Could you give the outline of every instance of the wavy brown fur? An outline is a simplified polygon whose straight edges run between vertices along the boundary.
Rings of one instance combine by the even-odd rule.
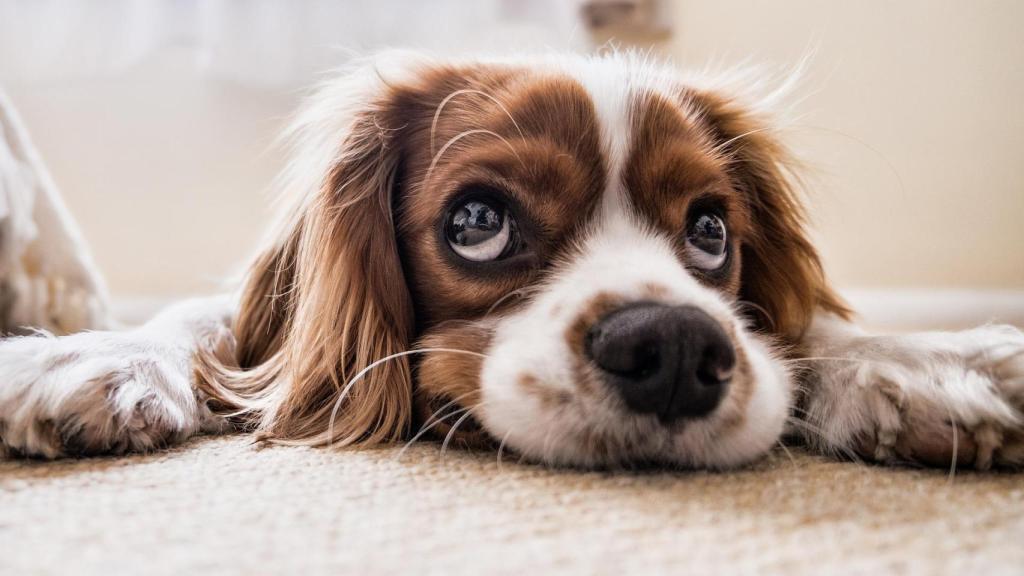
[[[774,333],[788,343],[795,344],[807,329],[816,310],[821,309],[847,319],[852,313],[827,282],[820,259],[805,230],[805,211],[798,195],[790,168],[793,161],[787,149],[774,135],[771,125],[746,106],[724,97],[706,93],[692,95],[694,102],[703,112],[716,140],[722,143],[724,153],[732,158],[733,177],[744,187],[750,207],[754,234],[742,247],[741,299],[754,304],[763,310],[755,310],[759,327],[764,331]]]
[[[409,427],[412,411],[410,366],[401,358],[371,371],[340,400],[341,391],[348,380],[376,359],[409,349],[413,326],[411,303],[402,279],[390,211],[390,187],[398,160],[397,150],[388,147],[388,133],[375,126],[372,109],[358,119],[342,143],[341,158],[312,200],[303,203],[272,247],[258,257],[247,278],[234,330],[238,342],[234,362],[202,352],[197,363],[198,388],[211,397],[221,413],[230,413],[271,441],[320,445],[387,442],[403,437]],[[335,402],[342,403],[333,426],[329,423]]]

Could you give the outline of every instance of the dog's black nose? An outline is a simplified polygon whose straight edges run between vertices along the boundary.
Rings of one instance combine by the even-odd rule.
[[[728,336],[717,321],[695,306],[671,306],[655,304],[639,304],[616,310],[596,323],[588,332],[585,345],[587,354],[602,371],[605,381],[619,392],[628,407],[637,413],[653,413],[666,423],[685,417],[699,417],[707,414],[716,408],[728,387],[735,365],[735,351]]]

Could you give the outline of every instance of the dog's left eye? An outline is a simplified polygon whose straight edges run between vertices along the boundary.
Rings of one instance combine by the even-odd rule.
[[[517,242],[515,222],[505,207],[492,200],[471,199],[455,207],[449,214],[446,225],[446,235],[450,246],[460,256],[473,262],[484,262],[496,260],[511,254]]]
[[[710,212],[701,212],[691,219],[687,229],[686,248],[687,256],[694,267],[706,271],[712,271],[721,268],[726,261],[727,253],[727,237],[726,226],[720,217]]]

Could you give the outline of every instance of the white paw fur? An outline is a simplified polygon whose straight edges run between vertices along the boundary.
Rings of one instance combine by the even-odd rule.
[[[796,427],[811,445],[826,453],[857,456],[881,462],[907,461],[931,465],[955,465],[986,469],[994,465],[1014,467],[1024,466],[1024,333],[1010,326],[988,326],[960,332],[939,332],[892,336],[870,336],[828,320],[816,323],[808,337],[807,359],[800,363],[808,370],[808,387]]]
[[[0,343],[0,454],[53,458],[72,455],[115,454],[133,451],[146,451],[179,442],[199,432],[221,432],[227,427],[223,420],[214,416],[196,396],[192,384],[192,360],[197,338],[229,336],[222,315],[206,301],[190,301],[174,307],[140,329],[122,332],[85,332],[60,338],[45,335],[10,338]]]

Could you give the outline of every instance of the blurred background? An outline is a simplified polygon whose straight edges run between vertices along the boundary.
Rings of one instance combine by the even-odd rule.
[[[809,206],[830,276],[874,319],[910,314],[945,324],[998,318],[1020,322],[1024,315],[1024,35],[1024,1],[863,0],[856,2],[721,0],[383,0],[376,1],[250,0],[0,0],[0,84],[14,101],[90,245],[116,299],[122,306],[214,291],[250,254],[269,218],[269,184],[283,162],[272,141],[318,74],[357,54],[387,47],[423,48],[442,54],[559,50],[590,51],[607,44],[648,49],[682,67],[728,66],[745,62],[786,70],[809,56],[808,72],[794,102],[796,120],[784,135],[808,166]]]

